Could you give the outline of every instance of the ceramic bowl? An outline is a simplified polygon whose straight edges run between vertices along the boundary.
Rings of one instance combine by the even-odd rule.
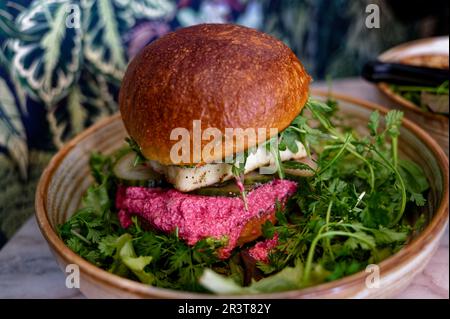
[[[108,154],[122,146],[126,134],[119,114],[99,122],[76,137],[64,146],[52,159],[41,177],[36,194],[36,215],[38,224],[58,263],[64,271],[67,264],[78,264],[80,271],[80,289],[85,296],[95,298],[211,298],[223,296],[185,292],[153,287],[114,275],[97,267],[83,259],[66,247],[55,231],[56,227],[68,219],[79,206],[82,195],[92,181],[89,172],[88,163],[91,152],[98,151]],[[418,234],[400,251],[380,263],[380,288],[368,288],[365,283],[368,273],[360,272],[344,278],[305,289],[285,292],[241,297],[280,298],[366,298],[389,297],[399,292],[409,284],[415,275],[421,272],[438,246],[441,236],[445,230],[448,219],[448,161],[444,153],[435,141],[423,130],[408,120],[404,120],[399,144],[402,156],[413,159],[423,168],[431,186],[427,207],[428,217],[427,224],[422,233]],[[364,129],[371,111],[376,109],[383,113],[388,112],[385,108],[371,103],[344,96],[334,95],[340,104],[341,113],[347,114],[351,125]],[[314,92],[315,96],[325,96],[320,92]]]
[[[436,139],[448,156],[449,144],[449,117],[444,115],[430,112],[424,112],[421,108],[410,101],[392,91],[387,83],[381,83],[377,86],[384,94],[397,103],[402,106],[403,110],[408,118],[421,125],[430,135]],[[400,45],[392,48],[379,55],[378,59],[384,62],[400,62],[413,57],[428,55],[432,55],[449,56],[449,36],[443,36],[441,37],[427,38],[409,42]]]

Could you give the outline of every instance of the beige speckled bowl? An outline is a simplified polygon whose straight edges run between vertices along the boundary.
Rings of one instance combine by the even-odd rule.
[[[113,275],[91,264],[74,253],[61,241],[55,231],[55,227],[66,220],[78,207],[82,194],[92,181],[89,175],[88,163],[90,152],[95,151],[110,153],[120,147],[126,134],[119,115],[115,115],[96,124],[72,140],[55,155],[44,172],[39,183],[36,195],[36,216],[40,228],[59,264],[62,268],[71,263],[79,265],[81,276],[80,290],[88,297],[103,298],[192,298],[217,297],[213,295],[191,293],[152,287]],[[404,249],[380,263],[380,288],[367,288],[365,284],[366,273],[362,272],[331,282],[306,289],[286,292],[242,297],[283,298],[365,298],[388,297],[404,289],[416,275],[424,268],[437,247],[448,221],[448,161],[442,150],[430,136],[410,121],[404,120],[400,142],[402,156],[413,157],[424,169],[432,188],[430,193],[428,209],[430,219],[424,231],[411,241]],[[349,120],[355,125],[364,127],[372,110],[377,109],[384,113],[386,109],[370,103],[343,96],[335,95],[341,106],[341,112],[351,115]],[[316,96],[324,93],[315,92]]]

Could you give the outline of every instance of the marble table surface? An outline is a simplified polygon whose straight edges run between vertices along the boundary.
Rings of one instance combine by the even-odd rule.
[[[84,298],[79,290],[66,288],[64,274],[58,266],[38,228],[33,216],[22,227],[0,251],[0,298]],[[417,276],[407,288],[394,298],[449,298],[449,233],[448,228],[441,240],[440,246],[423,272]],[[358,97],[387,106],[395,106],[392,102],[382,95],[371,85],[359,79],[348,79],[333,81],[333,90]],[[319,82],[313,86],[325,88],[324,84]]]

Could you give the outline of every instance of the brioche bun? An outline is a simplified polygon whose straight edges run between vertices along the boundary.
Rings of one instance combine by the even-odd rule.
[[[171,147],[178,141],[169,139],[173,129],[180,127],[188,129],[192,140],[193,120],[201,120],[202,130],[211,127],[218,128],[225,136],[225,128],[267,128],[275,128],[281,131],[287,127],[300,112],[307,100],[310,77],[294,53],[282,42],[264,33],[245,27],[227,24],[203,24],[177,30],[164,36],[145,47],[130,63],[123,80],[119,96],[120,110],[125,127],[128,133],[139,145],[144,156],[165,165],[173,164],[170,155]],[[231,151],[224,147],[222,154],[212,154],[207,161],[219,160],[256,145],[257,141],[246,139],[243,147],[234,146]],[[192,154],[190,161],[182,164],[194,164]],[[202,140],[202,148],[209,142]],[[268,130],[264,140],[271,136]]]

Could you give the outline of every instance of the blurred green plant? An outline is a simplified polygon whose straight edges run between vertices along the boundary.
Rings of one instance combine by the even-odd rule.
[[[54,145],[59,148],[70,135],[78,133],[98,118],[112,113],[117,110],[116,96],[129,59],[122,38],[135,24],[137,19],[156,19],[174,15],[175,0],[35,0],[29,7],[25,8],[14,18],[8,13],[5,2],[0,5],[0,36],[6,39],[2,44],[1,63],[7,69],[11,79],[26,97],[43,104],[46,110],[48,124]],[[7,85],[1,80],[0,85],[0,147],[4,147],[18,165],[24,175],[27,164],[27,146],[26,139],[14,98]]]

